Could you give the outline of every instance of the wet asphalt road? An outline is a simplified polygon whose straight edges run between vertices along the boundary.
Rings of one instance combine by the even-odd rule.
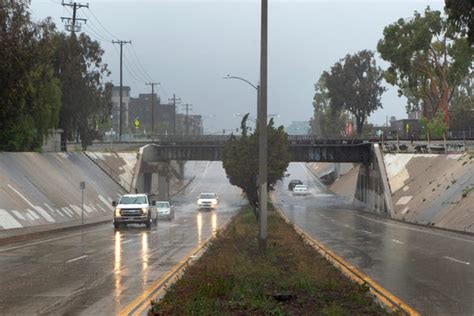
[[[312,236],[370,277],[390,292],[424,315],[474,315],[474,237],[401,223],[378,217],[368,213],[352,209],[340,198],[329,193],[312,175],[302,163],[291,163],[288,171],[291,175],[278,185],[275,195],[284,213],[295,223]],[[310,195],[303,197],[290,196],[287,186],[290,179],[300,179],[310,188]]]
[[[173,198],[172,203],[175,207],[175,218],[172,222],[162,221],[150,230],[136,224],[115,232],[111,223],[85,229],[81,231],[75,230],[64,233],[56,233],[44,238],[0,247],[0,315],[52,314],[57,315],[112,315],[117,313],[163,275],[193,249],[233,216],[235,212],[244,202],[239,189],[230,185],[220,162],[209,162],[206,168],[183,193]],[[199,212],[196,208],[196,196],[202,192],[216,192],[220,197],[219,210]]]

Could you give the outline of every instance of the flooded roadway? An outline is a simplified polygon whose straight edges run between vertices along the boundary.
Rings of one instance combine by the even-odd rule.
[[[164,220],[159,222],[157,227],[148,230],[142,226],[134,225],[115,231],[110,223],[81,230],[74,230],[63,233],[55,233],[40,239],[7,245],[0,247],[0,315],[58,314],[107,315],[116,314],[162,276],[193,249],[208,238],[221,226],[233,216],[235,212],[244,202],[239,189],[230,185],[220,162],[208,162],[202,174],[198,175],[187,189],[171,201],[175,208],[175,219],[170,222]],[[220,203],[216,211],[198,212],[196,206],[196,196],[202,192],[216,192],[220,197]]]
[[[288,218],[316,239],[381,285],[390,292],[404,301],[416,310],[427,315],[474,315],[474,237],[406,224],[378,217],[371,214],[353,209],[339,197],[333,195],[300,163],[292,163],[288,169],[290,177],[279,183],[275,195],[281,208]],[[288,182],[292,179],[301,179],[308,187],[311,195],[294,197],[288,190]]]

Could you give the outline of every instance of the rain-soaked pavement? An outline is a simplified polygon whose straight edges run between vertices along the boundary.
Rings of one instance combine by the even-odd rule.
[[[275,197],[287,217],[312,236],[381,285],[390,292],[424,315],[474,315],[474,237],[401,223],[375,216],[371,214],[353,209],[340,198],[329,193],[321,183],[315,179],[302,163],[291,163],[288,171],[291,175],[277,186]],[[290,179],[300,179],[309,187],[311,195],[294,197],[289,193],[287,186]]]
[[[220,162],[209,162],[203,173],[197,176],[190,186],[181,194],[172,199],[172,203],[175,207],[175,218],[172,222],[160,221],[157,226],[148,231],[145,227],[131,225],[115,232],[111,223],[85,229],[81,231],[75,230],[63,233],[56,233],[44,238],[26,242],[15,243],[0,247],[0,315],[52,314],[57,315],[109,315],[116,314],[162,276],[194,248],[209,237],[217,229],[234,215],[236,211],[244,202],[239,189],[230,185]],[[217,210],[200,212],[196,210],[196,196],[202,192],[216,192],[220,197],[220,203]]]

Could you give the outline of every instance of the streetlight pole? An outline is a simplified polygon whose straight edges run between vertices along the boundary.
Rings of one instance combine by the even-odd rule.
[[[260,253],[263,254],[266,252],[267,238],[267,121],[267,65],[268,43],[268,0],[262,0],[261,5],[261,32],[260,85],[258,91],[258,119],[259,133],[259,184],[260,188],[259,201],[259,206],[260,210],[259,217],[259,240],[258,244]]]

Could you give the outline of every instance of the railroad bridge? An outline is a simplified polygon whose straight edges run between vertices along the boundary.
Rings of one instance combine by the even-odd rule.
[[[288,137],[289,148],[292,156],[291,162],[343,162],[362,163],[366,164],[371,162],[372,152],[372,144],[363,140],[337,139],[321,139],[311,136],[307,136],[293,135]],[[222,151],[225,144],[232,136],[220,136],[210,135],[208,136],[168,136],[155,139],[149,142],[148,150],[153,152],[154,161],[164,161],[179,160],[187,161],[198,160],[217,161],[222,160]]]

